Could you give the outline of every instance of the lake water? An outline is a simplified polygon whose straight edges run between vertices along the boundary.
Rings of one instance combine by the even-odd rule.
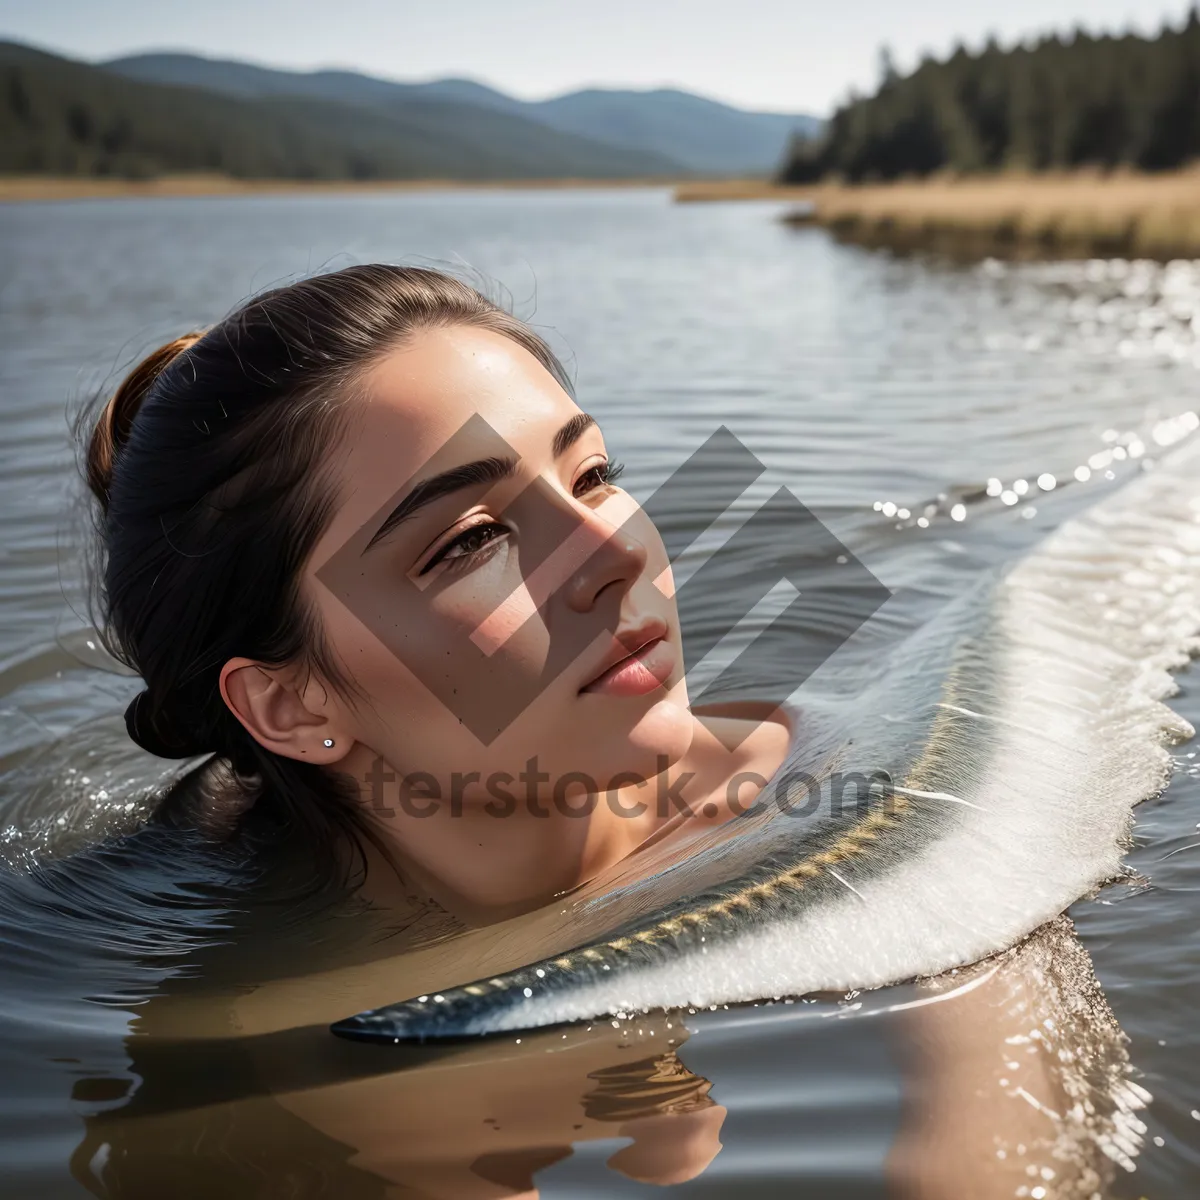
[[[319,269],[381,259],[469,269],[507,293],[565,357],[581,404],[599,419],[634,495],[645,496],[722,425],[767,466],[746,507],[787,485],[894,594],[841,661],[836,654],[799,692],[834,692],[878,650],[927,625],[990,570],[1020,560],[1065,521],[1117,491],[1195,429],[1200,397],[1200,264],[1088,263],[959,266],[838,246],[822,230],[785,228],[771,204],[673,205],[665,192],[644,190],[142,200],[0,207],[0,476],[7,534],[0,580],[0,852],[0,1178],[12,1196],[519,1196],[655,1196],[669,1182],[684,1196],[1188,1196],[1200,1193],[1200,1038],[1194,1022],[1200,972],[1200,765],[1193,742],[1173,746],[1171,786],[1139,809],[1129,865],[1141,876],[1074,904],[1070,916],[982,971],[860,995],[582,1026],[446,1049],[344,1048],[321,1025],[366,1006],[359,977],[386,975],[394,945],[355,936],[347,915],[296,921],[272,955],[242,926],[235,864],[180,860],[177,846],[117,839],[137,826],[162,766],[128,746],[119,716],[136,685],[103,662],[83,617],[80,493],[67,420],[80,403],[155,344],[217,318],[254,290]],[[1200,724],[1200,691],[1190,668],[1170,705]],[[378,1001],[410,995],[399,982]]]

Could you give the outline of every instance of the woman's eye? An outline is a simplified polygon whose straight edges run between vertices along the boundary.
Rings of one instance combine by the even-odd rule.
[[[600,486],[613,485],[624,469],[623,464],[616,462],[606,461],[591,468],[580,477],[575,486],[574,491],[575,496],[582,496]]]
[[[434,554],[418,574],[424,574],[442,561],[466,559],[480,552],[490,544],[509,532],[506,526],[493,522],[473,526],[453,538]]]

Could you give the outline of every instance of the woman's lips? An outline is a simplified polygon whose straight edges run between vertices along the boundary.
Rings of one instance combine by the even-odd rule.
[[[647,641],[635,651],[620,660],[580,690],[584,693],[599,693],[617,696],[633,696],[642,695],[664,685],[675,667],[676,657],[673,645],[661,635]]]

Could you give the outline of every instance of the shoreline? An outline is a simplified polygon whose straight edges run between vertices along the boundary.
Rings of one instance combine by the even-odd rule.
[[[586,190],[671,189],[674,202],[682,204],[763,201],[792,205],[779,219],[793,227],[818,226],[841,242],[899,252],[932,252],[963,260],[1116,257],[1157,259],[1200,258],[1200,167],[1160,175],[1082,172],[1035,175],[1006,174],[989,177],[938,177],[881,184],[780,185],[764,179],[700,179],[656,178],[620,179],[560,178],[503,180],[242,180],[220,175],[175,175],[142,180],[38,176],[0,176],[0,204],[61,202],[102,199],[276,195],[335,195]]]
[[[615,190],[635,188],[673,188],[681,186],[678,177],[622,179],[561,178],[496,180],[430,179],[408,180],[319,180],[309,181],[282,179],[243,180],[221,175],[184,174],[140,180],[112,178],[45,176],[0,176],[0,203],[40,203],[76,200],[172,197],[203,197],[260,195],[397,194],[460,191]]]
[[[1200,168],[1157,175],[1083,173],[927,180],[853,186],[819,184],[803,190],[806,207],[785,214],[781,220],[795,227],[818,225],[842,242],[900,252],[929,251],[968,261],[988,257],[1023,259],[1117,257],[1168,260],[1200,258]]]

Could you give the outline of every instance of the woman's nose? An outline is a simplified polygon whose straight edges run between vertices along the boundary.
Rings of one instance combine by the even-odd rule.
[[[564,586],[564,596],[569,606],[580,612],[590,611],[596,604],[602,592],[616,584],[622,597],[643,573],[647,567],[648,555],[646,546],[633,535],[628,520],[617,527],[590,509],[584,508],[581,517],[581,534],[586,530],[591,551],[569,576]]]

